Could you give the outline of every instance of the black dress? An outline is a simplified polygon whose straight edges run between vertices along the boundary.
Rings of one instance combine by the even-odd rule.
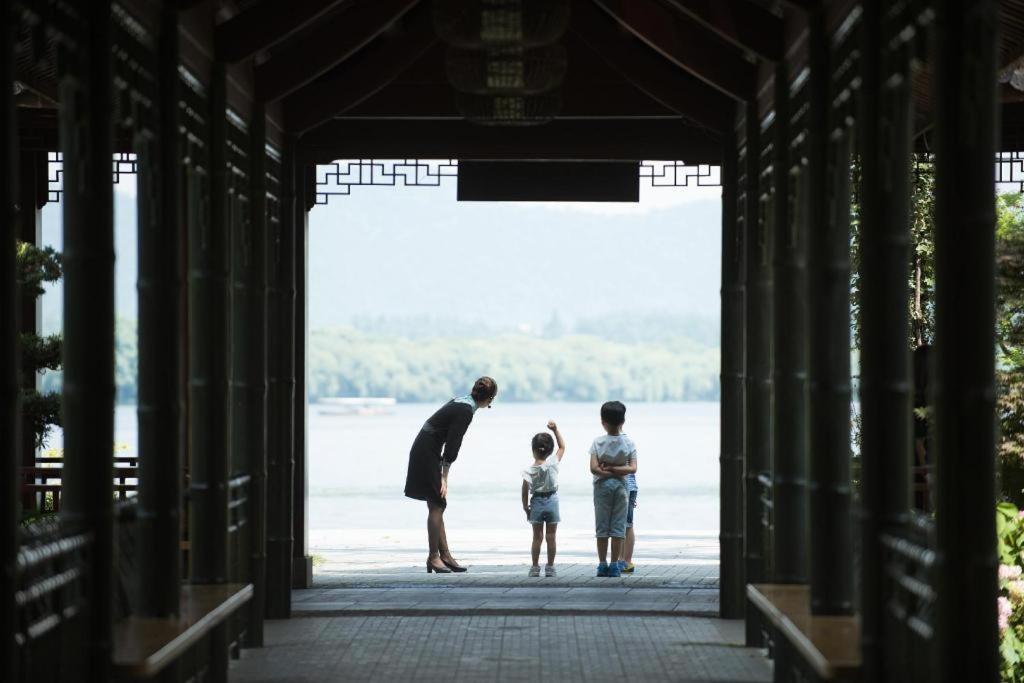
[[[465,433],[473,418],[474,408],[466,403],[453,400],[445,404],[428,419],[414,441],[409,456],[407,479],[405,487],[405,495],[410,498],[427,501],[444,509],[447,501],[440,494],[442,476],[441,472],[442,460],[450,464],[456,460]]]

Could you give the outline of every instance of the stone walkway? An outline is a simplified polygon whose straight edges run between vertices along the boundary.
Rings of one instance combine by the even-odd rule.
[[[231,681],[249,683],[335,683],[341,681],[465,681],[471,683],[486,681],[554,681],[558,683],[626,680],[734,683],[765,683],[771,680],[771,667],[761,652],[742,647],[743,623],[695,617],[597,615],[577,616],[483,616],[469,613],[463,616],[379,616],[309,617],[268,623],[264,648],[243,651],[241,660],[232,663]]]
[[[293,592],[293,619],[267,622],[266,647],[243,651],[241,660],[232,663],[231,680],[246,683],[323,683],[347,680],[422,681],[618,681],[624,679],[748,683],[771,681],[771,666],[762,652],[743,647],[743,622],[718,619],[718,564],[695,562],[674,564],[652,561],[634,575],[616,579],[595,578],[593,564],[581,562],[560,565],[558,578],[528,578],[524,564],[476,564],[465,574],[435,575],[413,566],[391,566],[372,570],[335,566],[316,575],[314,589]]]

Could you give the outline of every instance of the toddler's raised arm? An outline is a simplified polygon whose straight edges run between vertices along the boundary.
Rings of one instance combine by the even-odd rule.
[[[557,446],[557,450],[555,454],[560,462],[564,455],[565,449],[565,443],[556,423],[552,420],[549,420],[547,427],[553,432]]]

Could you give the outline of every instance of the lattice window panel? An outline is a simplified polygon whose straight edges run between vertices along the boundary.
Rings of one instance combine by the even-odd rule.
[[[59,152],[49,152],[48,157],[48,202],[61,202],[61,197],[63,190],[64,171],[63,164],[63,154]],[[138,173],[138,159],[135,153],[118,153],[113,155],[112,162],[112,179],[114,184],[119,184],[122,175],[133,175]]]

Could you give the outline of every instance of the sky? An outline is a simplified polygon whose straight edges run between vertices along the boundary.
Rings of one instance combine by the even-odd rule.
[[[457,202],[454,179],[448,179],[439,187],[355,187],[349,196],[332,197],[328,204],[315,206],[310,215],[309,256],[309,324],[312,329],[349,325],[354,317],[432,317],[487,322],[490,326],[538,330],[555,313],[564,321],[625,312],[718,317],[720,276],[720,187],[683,188],[653,187],[643,181],[639,203]],[[115,187],[116,245],[116,306],[118,317],[137,319],[136,271],[135,177],[126,174]],[[60,205],[48,204],[43,212],[43,242],[60,249]],[[59,287],[48,292],[43,301],[43,327],[46,332],[58,330],[61,301]]]

